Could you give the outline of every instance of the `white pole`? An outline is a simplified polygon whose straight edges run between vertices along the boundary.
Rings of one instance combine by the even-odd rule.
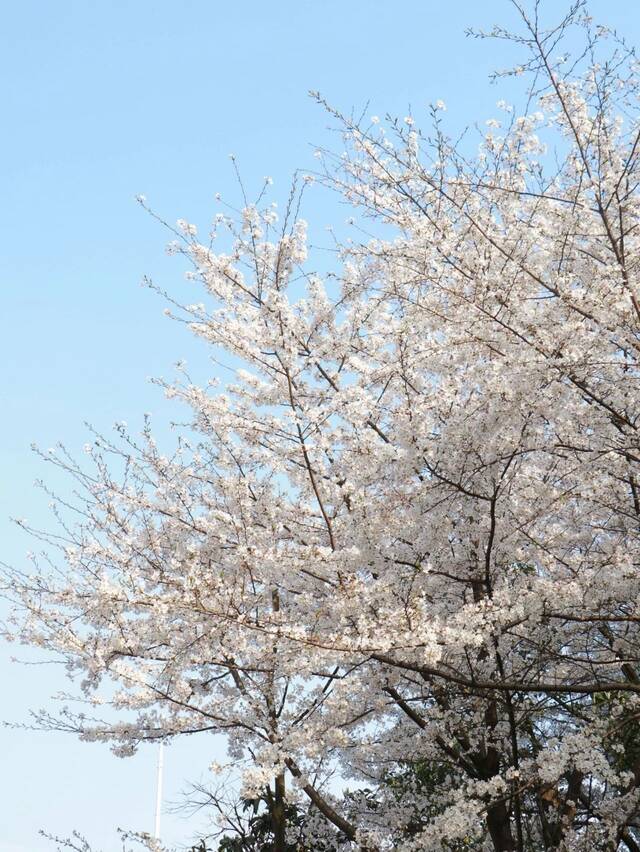
[[[154,839],[160,840],[160,828],[162,804],[163,763],[164,742],[161,740],[159,745],[157,767],[157,784],[156,805],[155,816]]]

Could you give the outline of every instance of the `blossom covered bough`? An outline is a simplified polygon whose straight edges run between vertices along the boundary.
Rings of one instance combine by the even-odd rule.
[[[138,440],[121,427],[114,441],[99,436],[87,447],[90,465],[77,463],[61,449],[48,458],[76,479],[76,502],[59,504],[62,528],[32,571],[5,570],[7,593],[16,602],[10,636],[61,655],[93,712],[40,718],[41,723],[112,743],[124,755],[144,740],[223,731],[249,796],[268,790],[275,849],[442,850],[640,850],[640,545],[639,351],[640,347],[638,78],[634,56],[614,35],[593,27],[578,2],[556,28],[542,28],[537,7],[514,4],[521,14],[521,32],[492,31],[527,54],[514,73],[532,81],[524,111],[501,104],[501,119],[490,121],[475,155],[452,144],[443,131],[441,102],[433,107],[431,133],[422,135],[413,120],[357,123],[331,111],[344,132],[345,154],[320,153],[317,180],[338,190],[377,236],[341,246],[339,271],[323,276],[312,271],[296,194],[281,221],[268,203],[247,204],[238,223],[219,215],[211,239],[201,243],[195,227],[182,221],[172,248],[193,264],[190,278],[203,285],[206,303],[171,308],[234,367],[235,379],[223,387],[193,385],[186,373],[165,391],[191,408],[192,423],[169,458],[158,449],[148,423]],[[577,60],[561,55],[564,35],[577,26],[585,41]],[[293,829],[286,820],[286,801],[299,802],[306,817]],[[321,783],[324,771],[339,772],[351,792]],[[218,253],[213,245],[227,233],[229,249]]]

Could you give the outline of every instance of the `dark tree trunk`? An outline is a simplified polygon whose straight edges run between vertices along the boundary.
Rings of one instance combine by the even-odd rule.
[[[516,848],[511,829],[510,816],[507,807],[505,803],[498,803],[489,808],[487,815],[487,826],[496,852],[513,852]]]
[[[280,773],[275,780],[275,791],[273,808],[272,813],[272,820],[274,835],[274,852],[286,852],[286,823],[285,800],[285,780],[284,773]]]
[[[496,852],[515,852],[516,848],[511,826],[511,816],[506,803],[501,800],[488,808],[486,822]],[[500,767],[500,755],[498,751],[493,745],[489,745],[482,761],[483,774],[488,778],[492,778],[499,774]],[[498,708],[496,700],[490,700],[484,716],[488,733],[494,732],[498,722]]]

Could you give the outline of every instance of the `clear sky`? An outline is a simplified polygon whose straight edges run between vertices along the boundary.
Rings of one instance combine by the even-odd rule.
[[[126,420],[134,430],[146,410],[162,425],[168,406],[147,377],[171,374],[176,359],[205,364],[205,349],[162,315],[163,303],[138,284],[145,273],[178,296],[185,289],[180,262],[163,256],[166,233],[134,203],[134,194],[145,193],[153,207],[171,221],[181,217],[205,226],[214,211],[214,193],[237,198],[228,153],[235,152],[249,188],[267,174],[274,178],[274,197],[284,203],[292,170],[313,168],[314,144],[340,145],[327,131],[327,117],[305,94],[315,88],[344,111],[369,105],[370,114],[425,115],[427,103],[443,98],[454,128],[490,117],[500,91],[488,84],[488,72],[509,62],[497,46],[464,38],[464,29],[513,21],[508,0],[283,0],[232,2],[225,0],[24,0],[3,3],[0,31],[0,190],[0,559],[20,565],[32,543],[7,520],[12,515],[47,524],[47,499],[33,488],[33,481],[49,473],[28,449],[33,440],[45,448],[62,439],[75,453],[85,444],[84,419],[107,432],[115,420]],[[54,848],[38,837],[38,828],[63,835],[79,828],[105,852],[117,849],[115,827],[152,830],[156,751],[150,747],[131,760],[115,759],[105,747],[79,743],[64,735],[0,729],[0,852],[45,852]],[[51,694],[67,687],[55,666],[20,667],[9,659],[21,650],[0,646],[0,720],[27,721],[29,708],[52,707]],[[206,766],[221,753],[213,739],[194,738],[166,752],[166,800],[175,802],[188,781],[206,778]],[[640,45],[640,13],[634,0],[593,0],[593,16],[622,30],[633,44]],[[329,196],[314,188],[306,201],[305,216],[321,228],[348,215]],[[167,815],[163,823],[166,842],[188,842],[199,821]],[[546,0],[548,10],[564,9],[564,0]]]

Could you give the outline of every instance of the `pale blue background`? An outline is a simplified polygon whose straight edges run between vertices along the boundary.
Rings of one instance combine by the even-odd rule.
[[[76,452],[85,441],[84,418],[105,431],[122,418],[135,427],[146,409],[162,422],[168,408],[148,376],[170,373],[177,358],[203,363],[204,349],[162,316],[163,303],[137,284],[145,272],[179,296],[184,288],[181,264],[162,255],[166,235],[132,200],[141,191],[170,221],[182,216],[205,226],[214,211],[214,192],[236,197],[228,156],[233,150],[250,187],[268,173],[275,179],[274,194],[283,204],[293,168],[313,169],[313,144],[340,145],[326,132],[327,117],[305,94],[312,87],[345,111],[371,101],[368,113],[424,116],[427,102],[445,99],[452,127],[489,117],[500,92],[487,84],[488,71],[509,61],[499,45],[464,39],[463,29],[513,20],[507,0],[394,0],[279,0],[233,3],[220,0],[61,0],[6,0],[0,19],[0,188],[0,415],[0,558],[20,564],[31,543],[6,520],[10,514],[45,523],[47,501],[31,484],[48,470],[28,451],[31,440],[47,448],[61,438]],[[41,852],[52,848],[36,835],[40,827],[62,834],[77,826],[107,852],[116,849],[114,827],[152,829],[156,752],[151,747],[129,762],[115,759],[105,747],[82,744],[61,735],[0,730],[0,852]],[[23,668],[9,662],[11,651],[2,646],[0,719],[25,720],[29,707],[50,706],[49,695],[65,685],[55,667]],[[220,749],[211,739],[194,739],[169,749],[166,756],[166,799],[176,801],[188,778],[198,780]],[[620,28],[637,44],[640,26],[636,3],[626,0],[598,0],[591,5],[596,17]],[[321,228],[349,214],[316,187],[306,202],[305,215]],[[187,842],[199,821],[165,816],[165,840]],[[566,4],[549,0],[546,7],[557,10]]]

